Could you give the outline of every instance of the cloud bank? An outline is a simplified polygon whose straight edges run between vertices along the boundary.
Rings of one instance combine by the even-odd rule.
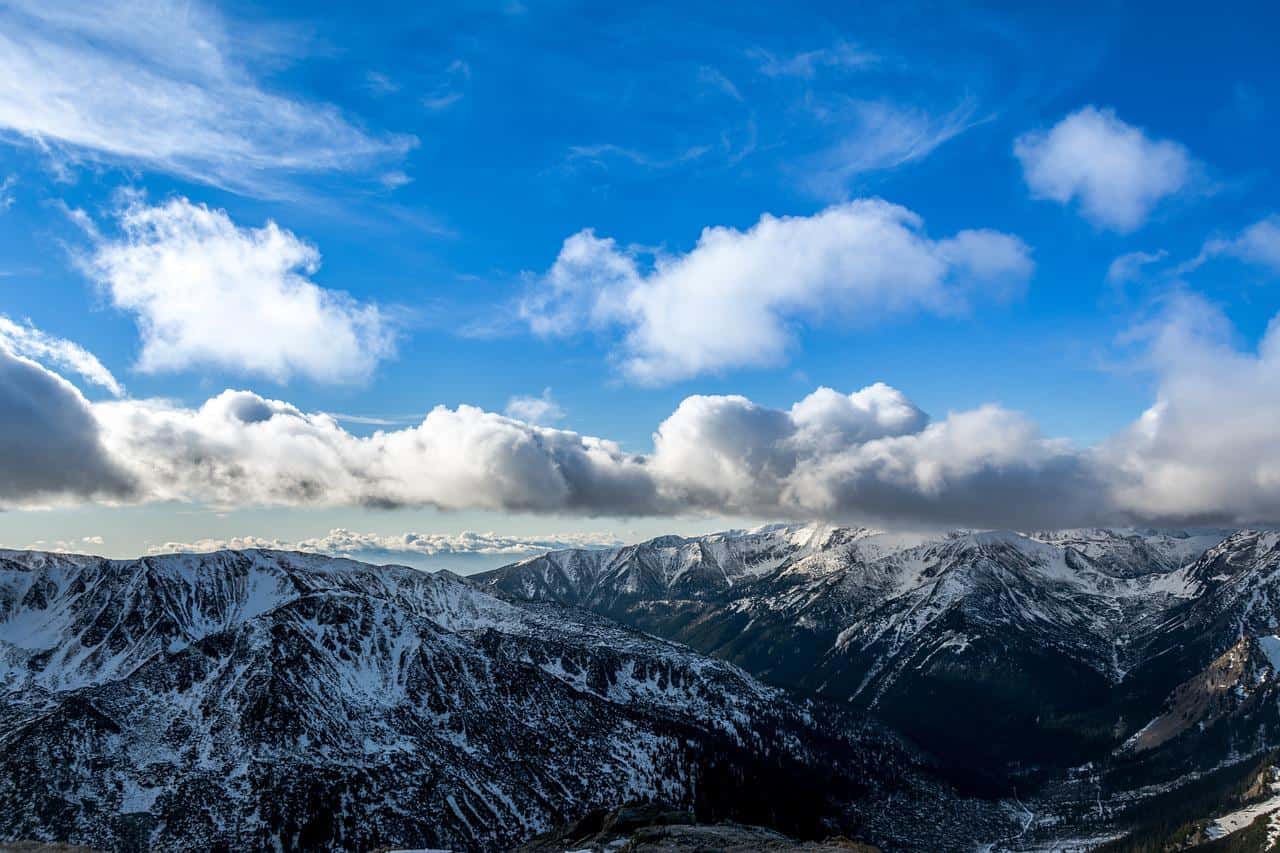
[[[558,337],[586,330],[622,334],[615,350],[623,375],[641,384],[661,384],[736,367],[759,367],[781,363],[796,342],[796,327],[805,322],[869,323],[881,318],[913,312],[949,314],[963,311],[978,294],[1005,296],[1023,286],[1034,269],[1029,248],[1017,237],[989,230],[965,230],[943,240],[928,237],[921,218],[907,209],[879,200],[861,200],[830,207],[812,216],[764,217],[747,232],[725,227],[705,228],[693,250],[681,255],[657,255],[646,269],[637,253],[587,229],[568,238],[548,273],[537,281],[522,304],[522,314],[535,334]]]
[[[1131,232],[1145,223],[1156,204],[1189,186],[1195,163],[1185,147],[1173,141],[1153,139],[1142,130],[1119,119],[1113,110],[1088,106],[1066,116],[1048,131],[1036,131],[1019,136],[1013,148],[1033,197],[1066,204],[1077,203],[1083,216],[1095,225],[1121,232]]]
[[[118,503],[173,501],[213,506],[428,506],[446,510],[482,509],[591,516],[718,514],[894,523],[1028,528],[1123,523],[1275,523],[1280,514],[1280,319],[1275,319],[1255,352],[1240,350],[1226,318],[1195,296],[1171,300],[1162,321],[1147,327],[1146,362],[1157,381],[1156,400],[1129,428],[1090,448],[1047,436],[1024,415],[991,403],[931,419],[900,391],[879,382],[849,394],[821,387],[787,408],[773,408],[733,394],[688,396],[657,426],[649,452],[632,454],[608,439],[540,425],[466,406],[435,408],[418,424],[357,437],[332,418],[246,391],[225,391],[193,409],[161,400],[111,399],[93,403],[51,369],[0,347],[0,505],[7,508],[87,501]],[[349,548],[392,547],[351,534]],[[337,537],[314,546],[340,550]],[[416,548],[446,547],[424,540]]]

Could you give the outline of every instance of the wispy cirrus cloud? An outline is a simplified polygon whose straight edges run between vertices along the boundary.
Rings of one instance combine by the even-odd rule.
[[[382,160],[397,159],[417,143],[411,136],[375,134],[365,130],[335,107],[270,91],[257,77],[255,67],[281,62],[279,45],[294,42],[289,38],[259,38],[237,31],[221,13],[204,3],[161,0],[111,0],[105,3],[44,3],[16,0],[0,10],[0,81],[0,128],[12,139],[34,144],[64,160],[102,160],[142,165],[247,194],[268,195],[281,191],[280,177],[291,173],[359,169]],[[257,26],[254,31],[270,33],[270,27]]]
[[[838,135],[837,141],[814,154],[797,161],[795,168],[805,186],[819,198],[842,198],[848,193],[851,182],[858,176],[891,170],[924,159],[940,146],[967,130],[981,120],[975,117],[977,105],[972,99],[965,99],[952,109],[942,112],[890,101],[849,101],[836,108],[824,108],[827,122]]]
[[[57,367],[70,370],[92,384],[105,389],[113,395],[119,397],[124,395],[124,388],[98,358],[74,342],[45,333],[30,323],[20,324],[0,314],[0,348],[8,349],[11,353],[38,361],[50,363]]]
[[[811,80],[823,71],[845,71],[870,67],[880,62],[881,58],[878,54],[847,41],[838,41],[830,46],[783,55],[761,49],[753,49],[749,54],[757,60],[760,73],[770,77],[793,77]]]

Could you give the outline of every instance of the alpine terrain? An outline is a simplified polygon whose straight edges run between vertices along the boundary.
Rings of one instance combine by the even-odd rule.
[[[802,838],[851,837],[889,849],[965,849],[1016,830],[1016,809],[1009,803],[963,798],[932,772],[929,758],[843,705],[789,698],[730,664],[556,604],[509,604],[453,576],[286,552],[245,551],[124,561],[30,552],[0,553],[0,838],[67,842],[103,850],[371,850],[389,846],[501,851],[598,809],[651,800],[687,810],[700,821],[736,819]]]

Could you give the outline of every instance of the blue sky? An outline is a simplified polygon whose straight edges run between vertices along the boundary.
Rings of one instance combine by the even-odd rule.
[[[1167,398],[1206,418],[1215,409],[1192,391],[1222,357],[1246,358],[1257,383],[1232,399],[1275,401],[1264,336],[1277,309],[1276,151],[1280,97],[1274,53],[1275,11],[1260,3],[1209,16],[1201,5],[743,4],[616,5],[498,1],[415,10],[396,4],[217,5],[196,3],[6,4],[0,15],[0,178],[0,315],[92,354],[125,388],[116,404],[191,411],[226,389],[242,389],[306,412],[356,416],[338,422],[354,438],[415,427],[434,406],[469,406],[616,442],[619,453],[653,454],[655,429],[692,395],[739,395],[780,413],[824,385],[845,395],[882,381],[934,420],[992,403],[1036,426],[1041,443],[1015,463],[1093,481],[1096,447],[1131,478],[1137,450],[1114,448],[1156,400]],[[112,494],[50,486],[37,496],[10,494],[0,540],[10,546],[84,542],[122,556],[173,543],[250,536],[296,543],[339,527],[384,537],[483,530],[527,538],[591,533],[597,540],[815,515],[924,524],[1039,522],[1040,517],[977,510],[984,493],[964,477],[1016,464],[990,459],[938,475],[913,455],[909,464],[926,503],[847,480],[795,497],[801,477],[788,467],[785,487],[725,464],[694,483],[685,467],[657,485],[658,502],[440,498],[436,492],[387,501],[321,481],[324,500],[191,483]],[[1117,519],[1273,521],[1274,488],[1233,455],[1190,474],[1168,435],[1156,457],[1177,462],[1155,482],[1106,484]],[[164,468],[114,425],[102,426],[108,451],[136,477]],[[71,380],[93,406],[118,396],[28,349],[17,354]],[[881,448],[844,432],[840,449],[882,459]],[[556,267],[567,240],[589,230],[577,263]],[[729,249],[704,252],[703,229],[728,228]],[[310,321],[296,294],[299,279],[323,307]],[[1107,273],[1123,255],[1150,259],[1127,276]],[[776,239],[751,230],[765,215],[784,218]],[[1198,324],[1190,344],[1176,337],[1185,322]],[[765,451],[729,442],[743,460]],[[1211,496],[1181,504],[1169,490]],[[170,327],[148,343],[147,323]]]

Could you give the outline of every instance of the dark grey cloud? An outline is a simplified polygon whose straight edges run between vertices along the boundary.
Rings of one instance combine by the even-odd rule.
[[[99,425],[87,401],[71,383],[36,363],[0,348],[0,505],[54,503],[70,499],[125,498],[133,493],[133,481],[113,463],[100,440]]]

